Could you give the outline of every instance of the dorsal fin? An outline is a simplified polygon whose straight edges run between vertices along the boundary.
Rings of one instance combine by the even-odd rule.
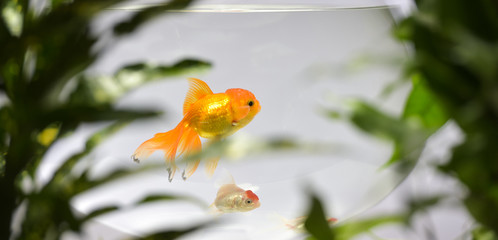
[[[184,103],[183,110],[183,115],[187,115],[186,114],[190,109],[193,104],[201,98],[207,95],[213,94],[212,90],[209,87],[205,82],[199,79],[193,78],[189,78],[189,89],[186,96]]]
[[[222,169],[219,174],[217,178],[214,183],[216,188],[220,188],[221,187],[224,185],[231,184],[236,184],[233,177],[229,172],[227,169]]]

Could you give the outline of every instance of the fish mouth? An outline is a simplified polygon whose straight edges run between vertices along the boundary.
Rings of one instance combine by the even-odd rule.
[[[255,105],[257,106],[257,110],[256,113],[260,112],[261,108],[261,106],[258,100],[256,99],[255,98],[256,104]]]

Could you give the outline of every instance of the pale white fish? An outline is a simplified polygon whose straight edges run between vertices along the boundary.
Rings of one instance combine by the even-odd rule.
[[[216,181],[216,185],[220,186],[215,199],[211,207],[213,209],[212,213],[226,213],[243,212],[247,212],[255,209],[259,207],[260,205],[259,197],[251,190],[242,188],[236,184],[232,176],[225,169],[225,173]],[[256,187],[251,185],[253,189]]]

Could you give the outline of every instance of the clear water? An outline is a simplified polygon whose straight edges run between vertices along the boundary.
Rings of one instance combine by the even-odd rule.
[[[394,22],[389,8],[376,6],[361,9],[351,8],[347,9],[297,6],[288,8],[239,6],[216,9],[201,6],[189,12],[176,12],[153,21],[128,38],[120,39],[91,70],[97,74],[112,73],[122,65],[142,61],[161,63],[172,63],[186,57],[194,57],[210,61],[215,67],[203,75],[191,75],[206,81],[215,93],[237,87],[251,90],[262,104],[262,110],[249,125],[234,135],[234,139],[246,137],[292,136],[298,140],[330,143],[330,151],[319,153],[282,153],[242,158],[234,162],[223,158],[213,179],[206,177],[202,166],[186,183],[178,176],[169,184],[165,168],[135,176],[81,196],[73,203],[76,209],[83,212],[114,202],[126,205],[141,198],[148,193],[176,193],[196,196],[209,204],[214,200],[217,190],[214,183],[222,169],[227,169],[238,183],[249,183],[259,187],[257,193],[261,201],[261,207],[247,214],[226,214],[221,216],[222,224],[188,236],[184,239],[248,239],[298,239],[303,236],[285,228],[278,216],[289,218],[302,216],[307,207],[306,187],[310,186],[323,198],[329,216],[344,221],[374,205],[391,192],[404,176],[388,169],[380,172],[379,167],[390,157],[392,146],[367,135],[356,129],[344,120],[332,120],[319,113],[320,107],[343,108],[349,99],[359,98],[378,104],[384,109],[395,114],[400,112],[408,89],[399,90],[386,98],[381,96],[382,91],[389,83],[399,78],[400,62],[405,56],[404,48],[391,38],[391,28]],[[163,132],[173,128],[181,119],[183,101],[188,85],[185,78],[175,78],[166,81],[151,83],[132,92],[118,104],[123,107],[154,108],[168,113],[158,118],[135,122],[104,143],[93,154],[95,174],[103,174],[110,169],[121,166],[138,167],[129,157],[138,145],[158,132]],[[110,227],[106,230],[90,225],[89,238],[114,239],[126,234],[139,235],[161,227],[185,227],[213,217],[197,206],[182,202],[150,204],[141,208],[101,217],[97,223]],[[70,140],[56,144],[47,159],[61,159],[83,147],[84,137],[102,126],[88,125],[81,128]],[[107,11],[95,24],[95,31],[100,32],[112,23],[129,15],[130,11],[120,9]],[[41,180],[58,164],[52,160],[43,169]],[[157,153],[146,161],[162,163],[161,154]]]

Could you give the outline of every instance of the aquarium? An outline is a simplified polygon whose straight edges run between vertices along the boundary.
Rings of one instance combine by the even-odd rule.
[[[323,200],[328,217],[337,219],[339,224],[375,205],[390,193],[408,174],[391,168],[380,168],[391,157],[393,145],[364,133],[342,118],[333,118],[324,110],[331,109],[344,113],[356,98],[365,100],[394,115],[402,111],[409,87],[404,85],[389,93],[386,89],[401,78],[401,65],[407,54],[405,47],[392,38],[391,30],[401,6],[378,1],[347,1],[306,5],[277,3],[272,5],[222,4],[205,1],[183,10],[157,18],[126,38],[109,38],[114,43],[88,71],[92,74],[111,74],[124,65],[142,62],[170,64],[185,58],[201,59],[213,63],[211,69],[165,80],[153,82],[134,90],[118,102],[119,107],[156,109],[166,113],[158,117],[133,122],[97,148],[84,163],[92,166],[92,175],[99,176],[119,167],[134,168],[148,164],[163,164],[163,153],[156,152],[138,165],[130,157],[141,143],[159,132],[165,132],[175,127],[182,118],[183,102],[188,89],[188,76],[204,80],[216,94],[230,88],[243,88],[251,91],[261,103],[261,110],[247,126],[226,139],[231,142],[229,154],[223,155],[212,178],[205,174],[203,160],[197,171],[185,182],[178,172],[170,183],[165,166],[94,189],[75,198],[72,204],[75,210],[84,213],[111,203],[127,206],[148,194],[163,193],[191,196],[204,202],[200,204],[185,201],[175,201],[156,203],[99,217],[85,227],[85,237],[89,239],[119,239],[125,236],[140,236],[157,229],[172,229],[185,228],[205,221],[216,220],[215,224],[185,236],[181,239],[303,239],[302,233],[288,227],[285,220],[302,217],[308,207],[308,192],[314,192]],[[238,185],[251,185],[261,202],[261,207],[245,213],[212,214],[202,205],[209,206],[215,199],[220,182],[229,173]],[[50,149],[40,170],[39,181],[46,181],[60,161],[83,148],[86,138],[106,124],[84,124],[71,137],[58,142]],[[130,3],[106,11],[95,20],[93,32],[103,35],[102,29],[120,19],[124,19],[143,5]],[[282,148],[277,151],[260,150],[252,147],[268,139],[288,139],[305,146],[297,148]]]

